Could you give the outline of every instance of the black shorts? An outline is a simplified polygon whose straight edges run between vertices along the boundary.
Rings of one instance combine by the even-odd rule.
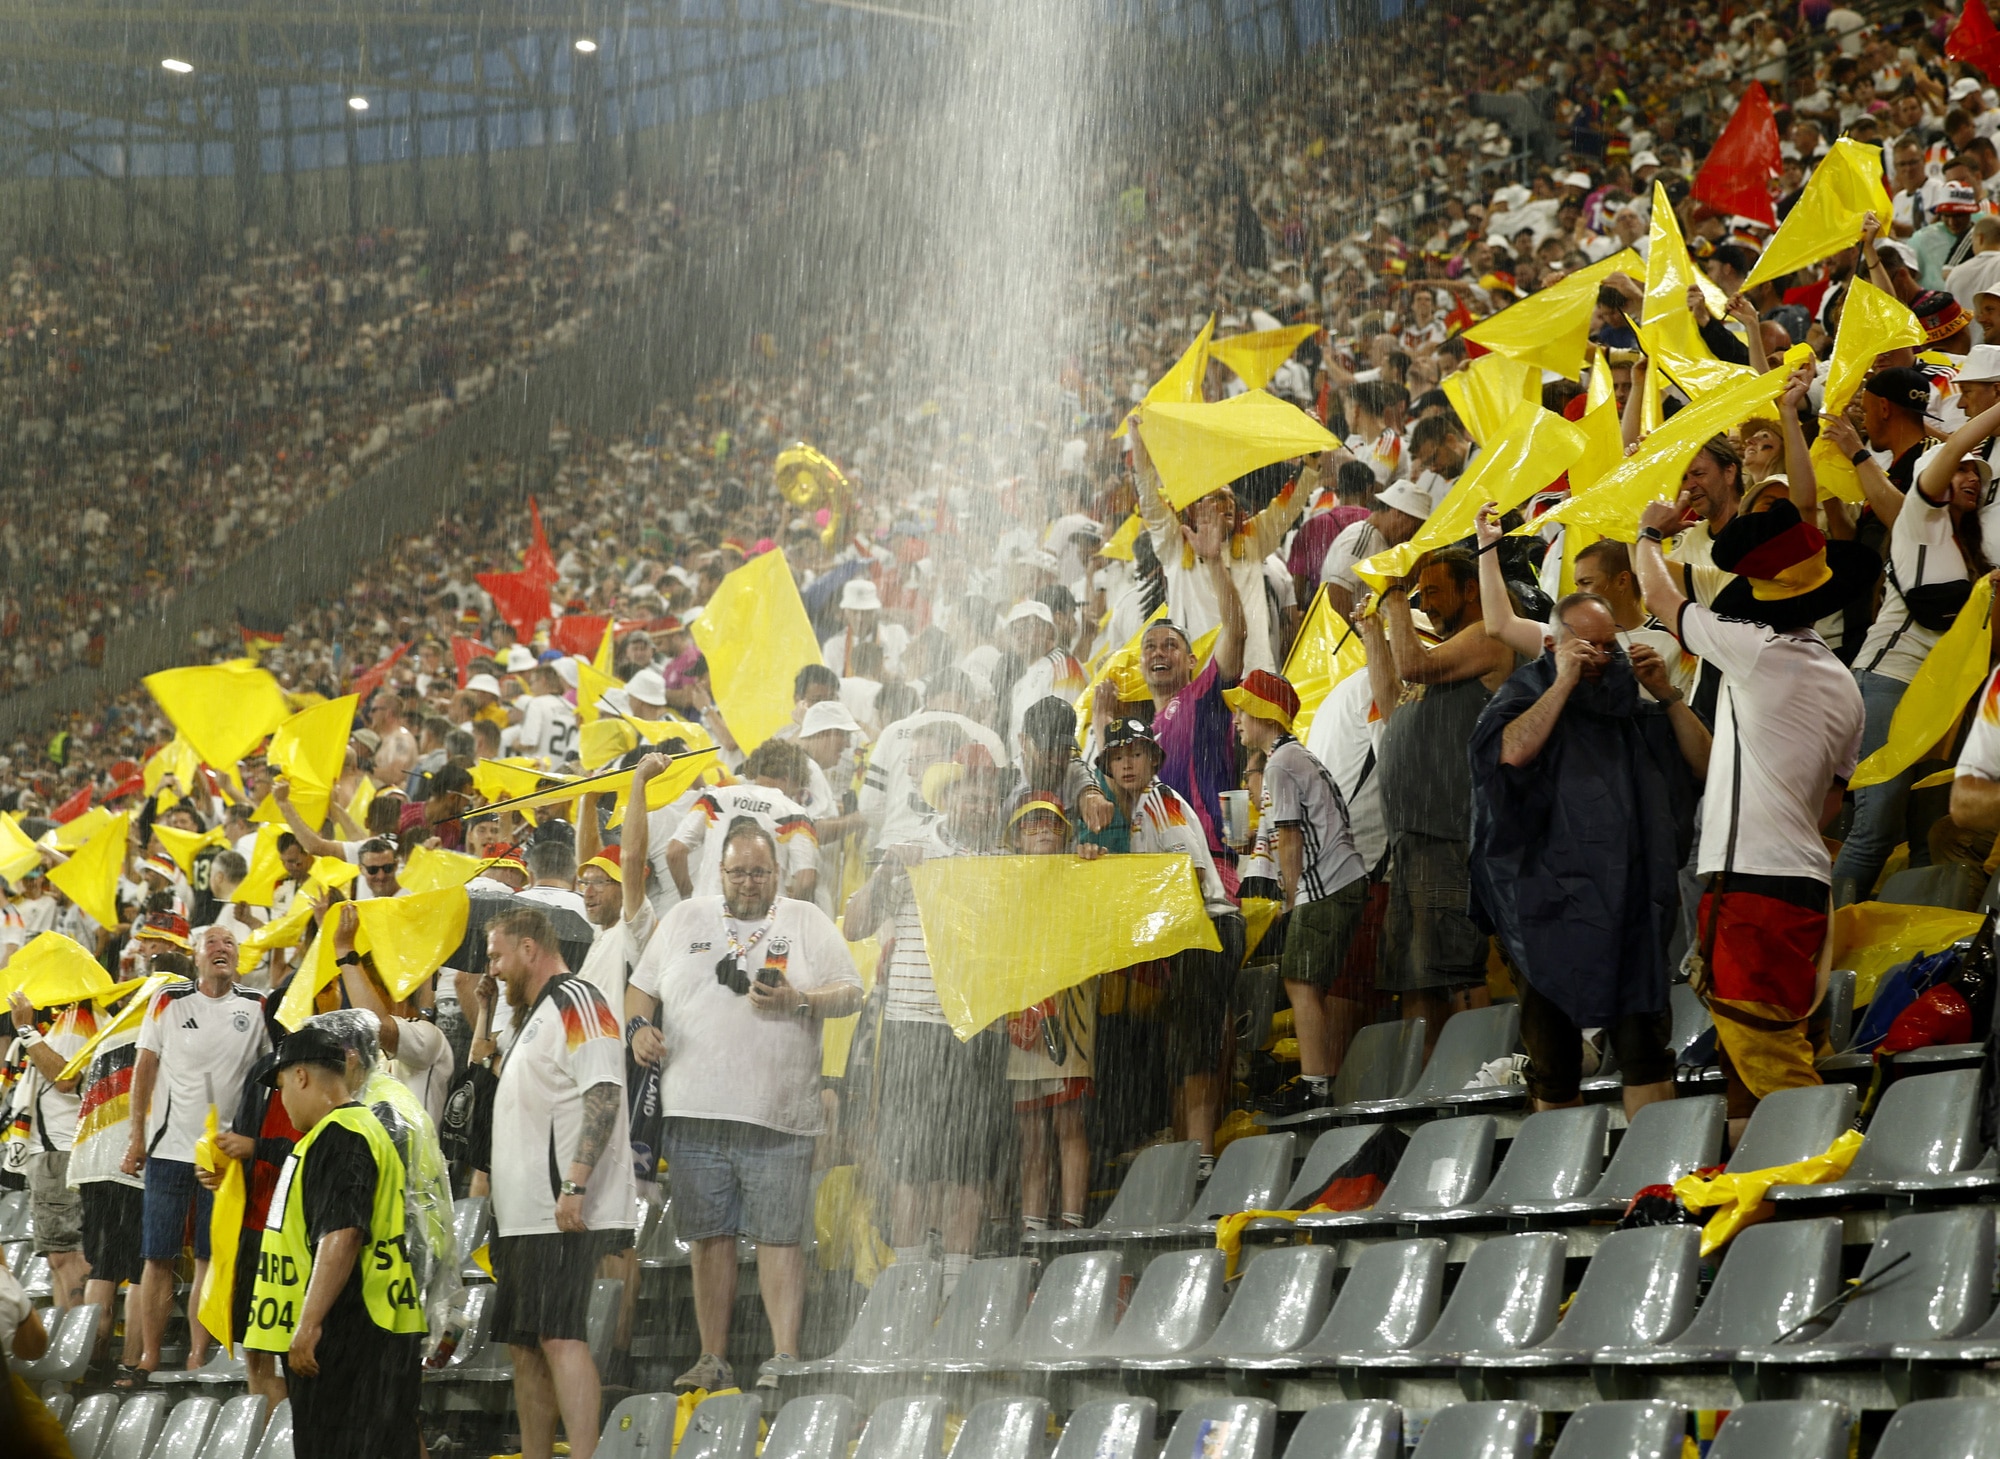
[[[1577,1099],[1582,1075],[1582,1033],[1555,1003],[1537,992],[1525,976],[1516,976],[1521,1010],[1521,1041],[1530,1059],[1526,1080],[1531,1097],[1556,1106]],[[1623,1084],[1634,1087],[1674,1080],[1676,1057],[1666,1044],[1672,1027],[1672,1013],[1664,1007],[1660,1012],[1622,1016],[1606,1029],[1608,1041],[1617,1058]]]
[[[605,1231],[536,1233],[492,1239],[490,1253],[496,1287],[490,1330],[493,1340],[521,1347],[533,1347],[543,1340],[587,1341],[587,1317],[593,1286],[601,1258],[633,1246],[631,1230]]]
[[[1243,959],[1246,930],[1243,918],[1234,913],[1215,919],[1214,926],[1222,948],[1217,952],[1192,947],[1172,956],[1167,991],[1168,1064],[1176,1079],[1219,1072],[1231,996]]]
[[[250,1307],[257,1275],[263,1231],[262,1227],[246,1227],[241,1231],[237,1251],[231,1316],[232,1334],[239,1344],[248,1328]]]
[[[419,1427],[423,1334],[392,1334],[363,1321],[338,1329],[328,1324],[315,1351],[319,1374],[309,1377],[288,1370],[285,1374],[292,1415],[294,1459],[417,1459],[421,1453]]]
[[[144,1190],[109,1180],[94,1180],[81,1185],[83,1250],[91,1268],[91,1280],[137,1283],[143,1277],[142,1238]]]
[[[976,1186],[1009,1167],[1012,1158],[1004,1152],[1013,1123],[1012,1102],[1005,1079],[1007,1042],[997,1029],[987,1029],[962,1043],[946,1024],[915,1021],[884,1021],[877,1055],[881,1081],[875,1135],[885,1171],[897,1182],[914,1185],[936,1182]]]

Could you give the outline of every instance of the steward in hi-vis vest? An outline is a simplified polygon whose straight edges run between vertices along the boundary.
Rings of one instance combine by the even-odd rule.
[[[345,1050],[326,1030],[308,1026],[284,1038],[268,1080],[279,1090],[289,1117],[302,1134],[281,1170],[270,1204],[244,1342],[250,1348],[283,1354],[293,1417],[295,1459],[414,1459],[419,1453],[418,1407],[425,1314],[406,1248],[403,1163],[377,1115],[354,1100],[347,1083]]]

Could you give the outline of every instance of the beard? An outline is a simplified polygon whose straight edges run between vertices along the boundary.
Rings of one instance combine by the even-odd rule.
[[[760,920],[768,914],[775,901],[775,894],[759,891],[740,893],[725,893],[725,910],[729,916],[739,921],[749,921]]]
[[[505,998],[510,1008],[519,1013],[525,1012],[529,1006],[525,980],[517,981],[511,978],[502,978],[501,983]]]

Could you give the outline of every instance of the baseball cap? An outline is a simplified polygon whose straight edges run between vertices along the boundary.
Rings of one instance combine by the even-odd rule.
[[[1661,166],[1660,158],[1653,152],[1645,149],[1630,159],[1630,167],[1635,172],[1645,167],[1657,168]]]
[[[1863,389],[1868,393],[1896,405],[1921,413],[1928,409],[1931,396],[1929,376],[1921,370],[1905,366],[1881,371],[1865,382]]]
[[[1009,625],[1030,619],[1037,619],[1051,626],[1055,625],[1052,610],[1046,604],[1034,599],[1029,599],[1015,605],[1006,616],[1005,623]]]
[[[1977,79],[1970,77],[1962,77],[1952,84],[1949,93],[1950,100],[1957,101],[1982,90],[1981,84]]]
[[[861,728],[845,705],[838,698],[818,702],[809,707],[801,722],[799,738],[808,738],[818,734],[837,730],[852,734],[861,733]]]
[[[1112,751],[1129,745],[1140,744],[1151,748],[1157,758],[1163,758],[1163,751],[1148,725],[1142,721],[1130,718],[1113,720],[1107,725],[1098,759],[1101,766]]]
[[[1287,680],[1277,674],[1261,669],[1249,672],[1238,687],[1223,691],[1223,698],[1230,707],[1252,716],[1273,721],[1289,732],[1301,705],[1299,696]]]
[[[1959,384],[2000,382],[2000,344],[1979,344],[1971,349],[1957,372],[1956,380]],[[2000,290],[1995,290],[1996,295],[2000,295]]]
[[[321,1027],[308,1024],[286,1036],[277,1047],[274,1064],[263,1076],[262,1083],[268,1088],[278,1088],[280,1074],[284,1069],[300,1064],[314,1064],[345,1070],[347,1049],[333,1034]]]
[[[1396,481],[1383,488],[1375,497],[1378,505],[1400,511],[1420,521],[1427,519],[1433,507],[1433,502],[1429,493],[1410,482]]]
[[[1894,258],[1904,269],[1914,273],[1920,270],[1921,265],[1913,249],[1901,241],[1888,239],[1877,239],[1876,248],[1877,255]]]
[[[1034,814],[1052,815],[1067,828],[1071,825],[1069,817],[1057,803],[1045,797],[1034,797],[1023,802],[1010,816],[1007,828],[1011,832],[1021,821]]]

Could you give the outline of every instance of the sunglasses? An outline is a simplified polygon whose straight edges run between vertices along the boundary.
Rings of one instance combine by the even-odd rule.
[[[396,868],[394,861],[388,863],[376,865],[362,864],[361,869],[368,877],[374,878],[394,875]]]

